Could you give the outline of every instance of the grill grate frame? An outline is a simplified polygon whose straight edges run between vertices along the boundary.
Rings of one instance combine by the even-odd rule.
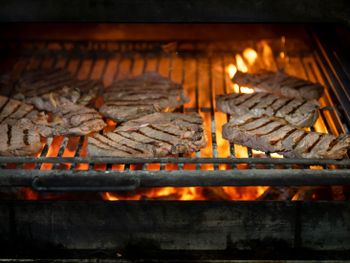
[[[149,42],[139,41],[80,41],[76,42],[62,41],[7,41],[0,44],[1,54],[6,57],[0,66],[4,68],[12,65],[19,72],[31,69],[65,67],[80,78],[98,79],[106,83],[154,70],[185,86],[192,85],[191,103],[180,108],[180,112],[198,112],[207,120],[207,133],[209,141],[209,149],[196,153],[191,156],[180,156],[180,158],[132,158],[86,157],[85,147],[86,137],[55,137],[51,143],[60,145],[54,153],[48,143],[44,145],[39,157],[0,157],[0,183],[4,186],[31,186],[38,191],[79,191],[128,190],[131,185],[120,185],[121,181],[115,180],[113,186],[103,184],[98,178],[105,175],[118,179],[122,176],[134,176],[138,178],[136,184],[132,181],[131,187],[154,187],[155,183],[147,183],[143,175],[159,178],[158,186],[202,186],[255,185],[278,186],[305,185],[350,185],[350,160],[281,159],[272,157],[268,153],[260,156],[248,147],[246,156],[237,156],[237,145],[230,144],[228,151],[230,157],[222,157],[217,135],[218,119],[215,110],[215,96],[220,88],[225,94],[230,91],[225,69],[230,64],[235,62],[232,56],[242,52],[241,46],[258,49],[257,43],[250,41],[243,44],[219,43],[199,41],[194,42],[184,41]],[[344,110],[337,105],[332,82],[316,53],[304,48],[300,49],[287,50],[290,60],[285,69],[313,81],[319,81],[327,87],[319,119],[327,131],[336,134],[348,132],[348,124],[342,114]],[[192,179],[181,183],[174,174],[173,182],[161,179],[172,174],[172,169],[179,177],[188,176]],[[79,187],[84,178],[76,175],[89,176],[95,180],[96,184]],[[72,157],[63,157],[67,151],[67,143],[76,147],[71,153]],[[56,176],[64,176],[61,185],[57,186]],[[46,181],[44,186],[37,183],[42,178],[54,178]],[[271,61],[277,69],[279,63],[275,56]],[[226,180],[218,180],[214,176],[224,177]],[[305,178],[305,175],[311,176],[315,181]],[[70,181],[75,175],[78,181]],[[241,175],[252,178],[245,180]],[[208,178],[203,179],[204,173]],[[315,165],[321,167],[313,169]]]

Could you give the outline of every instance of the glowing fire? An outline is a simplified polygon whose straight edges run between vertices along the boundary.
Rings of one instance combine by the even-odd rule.
[[[233,92],[236,93],[240,93],[240,88],[238,84],[234,84],[232,85],[233,89]]]
[[[241,55],[237,54],[236,57],[236,59],[237,69],[242,72],[247,72],[248,70],[248,68],[243,59]]]
[[[240,92],[243,93],[254,93],[254,89],[253,88],[245,87],[240,87]]]
[[[283,158],[283,156],[279,154],[275,153],[271,153],[271,157],[274,158]]]
[[[227,67],[227,71],[230,78],[231,79],[233,78],[237,71],[237,69],[235,65],[231,64]]]
[[[180,188],[171,187],[153,188],[148,190],[140,191],[136,193],[129,194],[117,193],[113,193],[107,192],[102,194],[102,199],[111,201],[126,200],[180,200],[184,201],[189,200],[254,200],[260,196],[265,192],[268,187],[259,187],[178,187]]]
[[[257,52],[254,49],[250,48],[246,48],[243,52],[243,56],[247,61],[250,66],[254,64],[258,56]]]

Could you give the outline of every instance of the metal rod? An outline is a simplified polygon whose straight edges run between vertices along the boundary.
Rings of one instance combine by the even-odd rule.
[[[350,166],[350,160],[346,159],[342,160],[320,159],[316,159],[272,158],[194,158],[190,157],[172,158],[163,157],[147,158],[140,158],[108,157],[37,157],[10,157],[2,156],[0,159],[0,163],[58,163],[62,162],[67,163],[102,163],[125,164],[152,163],[172,163],[170,164],[179,163],[197,163],[206,164],[210,163],[227,164],[290,164],[321,165],[332,165]]]
[[[348,123],[350,122],[350,108],[349,103],[350,95],[347,86],[349,86],[350,81],[343,67],[336,58],[337,54],[336,50],[330,47],[330,44],[325,41],[321,41],[326,35],[317,28],[317,33],[313,32],[311,35],[313,36],[317,61],[316,62],[321,70],[320,69],[321,73],[327,74],[327,79],[326,79],[329,83],[329,87],[333,89],[334,93],[341,105],[344,110],[344,114],[346,118]],[[328,42],[332,40],[328,40]]]
[[[213,69],[212,58],[209,54],[208,61],[208,82],[210,93],[210,105],[211,109],[210,120],[211,137],[212,141],[212,155],[214,158],[218,156],[217,142],[216,139],[216,127],[214,103],[216,92],[215,93],[215,88],[213,86],[213,76],[212,71]],[[214,166],[214,170],[218,170],[220,168],[219,167],[216,163]]]
[[[226,66],[225,62],[225,58],[222,54],[221,58],[222,76],[223,80],[224,90],[225,94],[229,94],[230,93],[228,88],[226,84],[226,70],[225,72]],[[235,147],[234,143],[231,143],[230,141],[229,146],[230,156],[234,158],[235,156]],[[230,116],[231,115],[227,114],[226,115],[227,122],[229,122],[230,118]],[[235,165],[231,165],[231,168],[235,168]]]
[[[350,169],[342,170],[307,170],[303,169],[295,170],[283,169],[269,170],[271,169],[235,170],[199,171],[194,170],[154,171],[131,170],[119,171],[90,171],[54,170],[22,170],[4,169],[0,177],[0,184],[2,187],[25,186],[30,186],[37,190],[42,191],[113,191],[135,189],[139,187],[163,187],[170,186],[174,187],[195,186],[303,186],[336,185],[350,185]]]

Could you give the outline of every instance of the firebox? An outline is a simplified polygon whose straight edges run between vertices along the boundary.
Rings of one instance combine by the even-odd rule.
[[[41,139],[41,149],[33,156],[0,156],[0,234],[1,258],[78,260],[85,259],[124,262],[178,262],[234,262],[238,260],[279,260],[290,259],[305,260],[350,259],[350,204],[350,175],[348,154],[343,159],[285,158],[279,154],[260,151],[230,142],[223,137],[222,127],[229,121],[231,115],[218,111],[216,96],[230,93],[251,94],[255,92],[253,88],[235,83],[231,80],[237,72],[255,73],[264,70],[284,73],[324,86],[324,93],[319,101],[320,106],[317,120],[307,131],[340,135],[348,134],[350,122],[348,59],[337,41],[340,34],[347,42],[349,35],[346,27],[335,25],[291,24],[70,24],[17,23],[1,25],[1,73],[8,73],[15,79],[32,70],[53,69],[65,69],[79,80],[91,79],[102,83],[102,88],[93,101],[93,107],[99,108],[103,100],[103,95],[113,83],[151,72],[155,72],[183,86],[188,101],[174,111],[180,113],[198,113],[203,120],[203,127],[207,140],[206,146],[197,152],[161,157],[132,157],[90,156],[87,147],[90,134],[82,136],[54,136]],[[12,97],[14,86],[2,85],[0,81],[1,95]],[[120,124],[104,117],[108,130],[112,130]]]

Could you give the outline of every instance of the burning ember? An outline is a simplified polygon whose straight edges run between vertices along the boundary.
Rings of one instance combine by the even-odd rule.
[[[236,63],[238,70],[244,72],[248,72],[248,68],[245,63],[241,55],[237,54],[236,57]]]
[[[231,64],[227,67],[227,72],[229,76],[230,79],[232,79],[236,73],[237,71],[237,69],[235,65]]]
[[[250,48],[246,48],[243,52],[243,56],[251,67],[255,62],[258,57],[258,55],[256,51],[254,49]]]

